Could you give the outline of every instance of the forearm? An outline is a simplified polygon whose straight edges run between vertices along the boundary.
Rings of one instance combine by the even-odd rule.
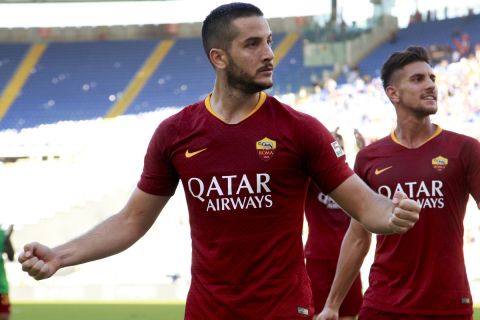
[[[120,252],[126,249],[136,242],[148,229],[142,230],[136,221],[128,218],[125,213],[121,212],[110,217],[86,233],[62,245],[53,248],[56,257],[60,268],[79,264],[107,257]]]
[[[375,233],[386,234],[393,233],[389,222],[394,208],[392,201],[385,197],[376,193],[367,186],[357,175],[353,175],[329,194],[344,210],[348,214],[354,219],[359,222],[369,231]]]
[[[382,195],[376,193],[365,184],[356,174],[347,179],[329,194],[352,218],[360,222],[368,231],[379,234],[390,234],[394,233],[403,234],[412,228],[418,220],[421,207],[416,201],[407,198],[406,194],[402,192],[395,192],[392,200]]]
[[[119,213],[110,217],[83,235],[75,239],[53,249],[54,255],[60,268],[96,260],[110,256],[125,250],[133,244],[147,232],[153,224],[161,211],[168,201],[169,197],[163,197],[150,195],[138,189],[136,189],[126,205]]]
[[[119,213],[110,217],[86,233],[66,243],[52,249],[38,242],[32,242],[25,245],[24,250],[17,259],[22,265],[22,270],[26,272],[32,277],[37,280],[47,279],[53,275],[61,268],[104,258],[120,252],[128,248],[148,231],[167,202],[170,196],[159,196],[148,194],[136,188],[126,205]]]
[[[351,222],[357,226],[350,227],[343,240],[333,283],[325,304],[325,308],[329,308],[338,311],[341,305],[352,285],[359,273],[365,257],[369,250],[371,242],[371,234],[355,221]]]
[[[362,211],[362,214],[357,215],[356,220],[362,224],[364,228],[373,233],[380,234],[391,234],[395,232],[392,230],[390,222],[391,217],[394,210],[394,206],[393,202],[389,199],[381,195],[372,192],[371,197],[369,203],[368,201],[369,206]]]

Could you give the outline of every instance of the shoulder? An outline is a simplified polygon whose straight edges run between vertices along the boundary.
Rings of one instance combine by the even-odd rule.
[[[162,130],[177,130],[180,128],[184,128],[186,124],[191,124],[198,118],[201,113],[202,105],[204,109],[204,101],[202,100],[190,105],[184,107],[174,114],[168,117],[161,121],[157,128],[157,131]]]
[[[287,104],[280,101],[276,98],[272,96],[267,95],[266,101],[265,102],[272,112],[274,112],[278,114],[282,114],[287,116],[291,119],[301,121],[306,119],[318,121],[317,119],[307,114],[302,112]]]
[[[480,142],[476,139],[470,136],[463,134],[447,130],[443,129],[441,135],[446,139],[459,142],[471,143],[475,144]]]
[[[477,155],[480,154],[480,142],[476,139],[470,136],[463,134],[447,130],[443,130],[440,135],[443,146],[448,149],[449,148],[460,150],[460,153],[465,156],[473,153]]]
[[[268,95],[266,101],[266,108],[270,114],[270,118],[277,122],[277,126],[285,125],[290,128],[294,128],[299,133],[303,132],[304,134],[307,133],[318,134],[319,129],[322,133],[324,131],[328,132],[329,136],[331,135],[324,125],[316,118],[310,115],[300,111],[289,105],[278,100],[274,97]]]
[[[184,107],[172,115],[168,116],[159,123],[152,136],[150,142],[151,146],[161,145],[164,146],[170,145],[175,142],[178,137],[186,133],[192,132],[196,125],[201,112],[201,105],[205,104],[201,101],[185,107]]]
[[[184,107],[181,109],[176,113],[166,118],[162,123],[164,122],[168,124],[174,124],[183,121],[184,119],[188,119],[189,120],[193,118],[198,117],[199,111],[203,108],[205,108],[204,102],[203,100]]]
[[[374,142],[373,142],[362,149],[357,153],[357,159],[367,158],[374,157],[379,153],[385,153],[385,148],[393,145],[393,143],[392,139],[390,135],[388,135]]]
[[[359,151],[356,156],[354,164],[354,171],[358,174],[364,179],[365,174],[377,159],[382,158],[389,154],[393,154],[393,148],[396,148],[395,144],[389,135],[378,140],[370,144]]]

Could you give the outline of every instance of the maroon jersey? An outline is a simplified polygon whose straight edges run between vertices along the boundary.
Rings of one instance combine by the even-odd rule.
[[[309,227],[309,231],[305,247],[305,255],[307,259],[328,259],[337,260],[340,250],[341,243],[350,223],[350,218],[336,202],[318,188],[314,183],[310,183],[305,204],[305,213]]]
[[[148,147],[143,172],[138,187],[145,192],[158,195],[172,195],[179,179],[181,179],[188,203],[192,243],[192,281],[186,304],[185,319],[274,319],[282,317],[288,319],[310,319],[314,313],[309,280],[305,270],[301,233],[307,184],[310,176],[325,192],[331,191],[352,174],[337,143],[327,129],[313,118],[297,111],[262,93],[257,107],[239,124],[226,124],[212,111],[209,98],[185,108],[159,125]]]
[[[480,201],[480,144],[475,139],[459,134],[443,130],[438,127],[436,133],[423,145],[414,149],[409,149],[401,145],[393,134],[374,143],[359,152],[356,159],[355,170],[374,190],[390,198],[397,189],[403,191],[411,198],[416,200],[422,207],[419,220],[413,229],[403,235],[377,236],[377,244],[374,261],[370,271],[370,286],[365,293],[363,306],[384,311],[407,314],[456,315],[472,313],[472,300],[464,263],[463,248],[463,221],[470,193],[476,201]]]

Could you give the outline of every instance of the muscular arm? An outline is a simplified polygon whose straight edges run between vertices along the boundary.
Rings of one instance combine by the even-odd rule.
[[[397,193],[394,197],[393,201],[383,196],[376,193],[372,190],[355,174],[347,179],[329,194],[350,216],[361,223],[368,231],[380,234],[403,233],[411,229],[419,218],[420,206],[414,200],[408,199],[405,194]]]
[[[144,192],[137,188],[133,193],[125,206],[121,211],[102,222],[86,233],[66,243],[51,249],[38,243],[32,243],[25,246],[24,251],[19,257],[23,270],[33,277],[38,280],[50,277],[60,268],[79,264],[111,256],[128,248],[144,235],[152,225],[170,197],[155,196]]]

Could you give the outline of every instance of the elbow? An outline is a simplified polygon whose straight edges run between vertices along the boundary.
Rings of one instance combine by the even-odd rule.
[[[144,235],[150,228],[153,224],[154,220],[150,219],[148,213],[143,210],[135,209],[129,209],[131,210],[126,210],[120,213],[120,220],[122,225],[125,230],[129,230],[132,238],[132,244]]]
[[[361,251],[362,256],[366,256],[367,255],[371,245],[371,235],[369,232],[369,235],[365,237],[358,241],[357,247],[359,251],[360,253]]]
[[[359,224],[356,222],[352,221],[348,230],[342,243],[342,247],[349,247],[353,249],[351,252],[353,252],[358,255],[363,257],[367,255],[368,251],[370,250],[372,234]]]
[[[358,223],[352,222],[346,236],[347,240],[346,241],[351,243],[351,244],[355,249],[355,251],[361,253],[364,257],[368,252],[370,250],[372,234],[362,226],[361,227]]]

